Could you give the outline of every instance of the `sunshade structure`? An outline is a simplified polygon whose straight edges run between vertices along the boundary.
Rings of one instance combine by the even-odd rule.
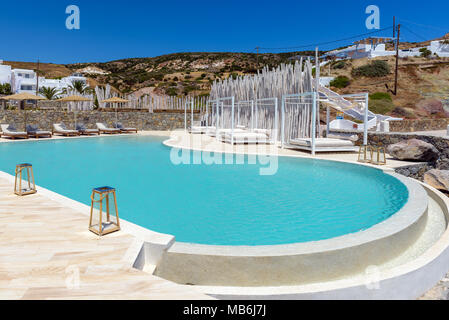
[[[57,101],[64,102],[82,102],[91,101],[91,99],[85,97],[74,95],[70,96],[69,96],[58,99]],[[76,131],[76,109],[74,112],[74,128]]]
[[[17,101],[21,101],[19,102],[30,100],[38,101],[39,100],[47,100],[46,98],[28,93],[18,93],[20,94],[15,94],[7,96],[0,98],[2,100],[6,100],[11,101],[9,100]],[[24,129],[26,132],[27,120],[27,114],[25,109],[24,111]]]
[[[114,98],[111,98],[101,101],[103,103],[108,103],[115,104],[115,111],[116,119],[116,123],[118,122],[117,107],[118,103],[126,103],[130,101],[128,100],[117,97],[112,97]]]

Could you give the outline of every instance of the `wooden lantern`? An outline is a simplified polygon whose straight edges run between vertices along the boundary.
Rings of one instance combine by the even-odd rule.
[[[376,146],[373,150],[372,162],[371,163],[375,165],[386,165],[386,152],[385,147],[381,146],[377,147]]]
[[[93,189],[91,197],[91,210],[90,215],[89,230],[98,235],[101,236],[120,230],[120,225],[117,206],[116,195],[115,189],[110,187],[105,186]],[[93,222],[94,215],[94,211],[98,211],[98,222],[96,223]],[[111,220],[111,210],[115,210],[115,222]],[[103,211],[107,212],[106,213],[106,221],[104,221],[103,216]],[[95,205],[99,205],[99,208],[94,210]]]
[[[27,163],[16,165],[15,174],[15,180],[14,193],[17,195],[22,196],[36,193],[37,192],[34,179],[34,175],[32,165]]]
[[[373,147],[369,145],[362,145],[359,150],[358,157],[358,162],[367,163],[371,163],[373,158]]]

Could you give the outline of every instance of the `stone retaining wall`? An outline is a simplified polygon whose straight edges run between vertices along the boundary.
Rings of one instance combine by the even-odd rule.
[[[19,130],[23,130],[25,126],[25,117],[27,124],[31,124],[38,125],[41,130],[51,130],[54,123],[64,122],[71,129],[74,124],[74,112],[70,111],[56,111],[52,110],[26,111],[26,116],[24,110],[0,110],[0,123],[5,124],[15,124]],[[117,112],[119,121],[129,127],[135,127],[140,130],[167,130],[180,129],[184,128],[184,114],[174,113],[160,113],[138,112]],[[110,126],[112,126],[116,119],[115,112],[95,111],[76,111],[77,123],[83,123],[89,128],[95,128],[95,122],[103,122]],[[190,115],[187,117],[188,125],[190,125]],[[195,120],[199,120],[199,115],[195,115]]]
[[[424,131],[441,130],[445,130],[449,124],[449,118],[442,118],[440,119],[427,119],[411,120],[393,121],[389,121],[389,127],[391,132],[411,132]]]
[[[379,145],[387,147],[392,144],[394,144],[411,139],[417,139],[432,144],[439,152],[439,159],[433,163],[418,163],[415,165],[404,166],[396,169],[396,172],[405,176],[417,179],[422,181],[425,172],[432,169],[449,170],[449,138],[423,135],[399,133],[376,133],[372,132],[368,134],[368,144],[375,145]],[[363,133],[358,133],[359,136],[358,145],[363,141]]]

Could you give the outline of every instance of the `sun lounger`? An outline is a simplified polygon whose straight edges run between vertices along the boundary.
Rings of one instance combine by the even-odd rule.
[[[97,128],[99,129],[100,133],[112,134],[116,134],[121,133],[121,130],[117,128],[113,128],[105,127],[107,126],[103,123],[96,123]]]
[[[4,124],[2,124],[1,127],[3,134],[2,132],[2,136],[9,137],[13,139],[20,138],[28,139],[29,137],[27,133],[28,132],[23,132],[17,131],[17,130],[14,125]]]
[[[114,127],[118,129],[123,133],[133,133],[133,132],[137,133],[138,130],[136,128],[124,127],[122,123],[118,122],[119,123],[114,123]]]
[[[64,136],[78,136],[81,134],[76,130],[71,130],[67,129],[64,123],[60,123],[58,124],[53,124],[53,134],[60,134]]]
[[[27,125],[26,128],[27,133],[29,137],[39,138],[44,137],[52,138],[52,132],[49,131],[39,130],[38,126],[31,125]]]
[[[226,133],[221,136],[221,140],[224,142],[231,143],[232,140],[234,144],[265,144],[270,142],[268,137],[267,134],[263,133],[251,132],[247,131],[249,132],[234,132],[234,133],[233,137],[231,133]]]
[[[97,129],[88,129],[83,125],[85,124],[77,124],[76,126],[76,130],[82,135],[100,135],[100,131]]]

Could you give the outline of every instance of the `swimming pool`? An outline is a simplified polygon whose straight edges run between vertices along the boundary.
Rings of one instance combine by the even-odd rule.
[[[90,206],[90,194],[93,187],[107,185],[116,187],[120,217],[154,231],[175,235],[177,241],[213,245],[274,245],[323,240],[367,229],[385,220],[402,208],[409,198],[407,188],[399,180],[378,170],[350,164],[319,160],[279,157],[277,174],[270,176],[259,176],[260,165],[205,165],[175,165],[170,160],[170,148],[161,144],[165,138],[146,136],[120,136],[0,144],[0,170],[13,174],[16,164],[26,162],[33,163],[36,183],[41,186]]]

